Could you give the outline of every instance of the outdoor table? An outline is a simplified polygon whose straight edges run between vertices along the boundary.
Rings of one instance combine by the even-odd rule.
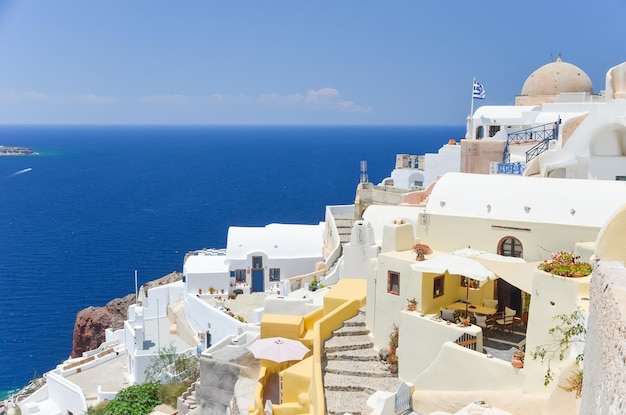
[[[478,314],[489,315],[493,315],[497,313],[497,309],[488,307],[481,306],[477,306],[459,301],[451,304],[445,307],[446,309],[462,311],[465,311],[467,306],[467,312],[470,313],[470,312]]]

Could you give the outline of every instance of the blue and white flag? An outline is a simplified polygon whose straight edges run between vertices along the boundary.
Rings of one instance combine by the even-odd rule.
[[[473,99],[485,99],[486,97],[486,93],[482,85],[479,83],[474,79],[473,84]]]

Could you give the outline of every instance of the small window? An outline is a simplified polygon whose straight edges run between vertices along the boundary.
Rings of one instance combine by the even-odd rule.
[[[484,136],[484,126],[479,126],[476,130],[476,139],[482,139]]]
[[[433,291],[433,298],[436,298],[444,295],[444,275],[441,275],[434,278]]]
[[[473,289],[477,289],[481,287],[479,286],[480,282],[477,280],[462,276],[460,280],[461,282],[461,287],[467,287],[467,286],[469,282],[469,288]]]
[[[262,258],[261,256],[253,256],[252,259],[252,267],[255,269],[259,269],[263,267],[263,263]]]
[[[397,272],[392,271],[388,271],[388,293],[399,295],[400,274]]]
[[[236,282],[246,282],[246,270],[244,269],[238,269],[234,271]]]
[[[513,257],[517,257],[521,258],[523,251],[521,242],[516,238],[508,236],[510,237],[503,238],[500,242],[499,245],[498,253],[503,256]]]
[[[500,131],[501,127],[500,125],[492,125],[490,126],[489,127],[489,137],[491,137],[495,136],[496,133]]]
[[[280,281],[280,269],[278,268],[270,268],[269,271],[269,280],[272,281]]]

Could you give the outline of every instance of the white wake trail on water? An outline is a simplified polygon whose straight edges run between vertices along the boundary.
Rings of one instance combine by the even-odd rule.
[[[31,168],[25,168],[10,175],[9,177],[12,177],[29,172],[33,169]]]

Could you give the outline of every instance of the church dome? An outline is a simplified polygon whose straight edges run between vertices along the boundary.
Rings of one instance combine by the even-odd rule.
[[[578,92],[586,92],[593,95],[593,88],[591,80],[586,73],[575,65],[561,61],[560,56],[557,61],[549,63],[535,70],[526,80],[522,88],[521,95],[557,95],[561,93]]]

